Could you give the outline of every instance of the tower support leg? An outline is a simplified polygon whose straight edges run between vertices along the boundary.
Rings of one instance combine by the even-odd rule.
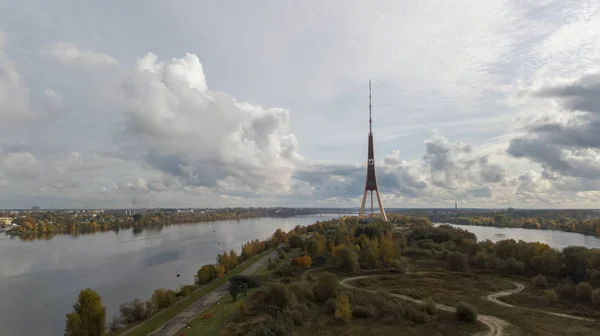
[[[378,203],[380,211],[381,217],[382,217],[384,221],[388,221],[387,216],[384,209],[380,195],[378,188],[377,191],[376,189]]]

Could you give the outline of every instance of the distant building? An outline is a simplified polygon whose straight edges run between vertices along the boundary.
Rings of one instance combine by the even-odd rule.
[[[32,206],[32,212],[38,212],[40,211],[40,207],[38,206]]]
[[[13,218],[11,217],[0,217],[0,226],[7,226],[11,224],[13,220]]]

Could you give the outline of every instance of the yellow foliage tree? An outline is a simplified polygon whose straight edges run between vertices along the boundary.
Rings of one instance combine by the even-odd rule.
[[[344,321],[347,321],[351,319],[351,307],[349,299],[349,298],[342,290],[338,296],[335,313],[334,315],[336,319]]]

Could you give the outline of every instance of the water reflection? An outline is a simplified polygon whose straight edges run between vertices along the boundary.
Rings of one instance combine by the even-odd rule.
[[[195,272],[205,263],[214,263],[217,254],[233,249],[240,253],[241,245],[250,239],[263,239],[269,236],[278,228],[288,231],[297,225],[306,225],[331,218],[327,216],[320,217],[306,216],[302,218],[277,219],[273,218],[236,220],[192,225],[174,225],[135,233],[131,230],[69,236],[46,234],[41,241],[38,236],[22,236],[18,239],[0,235],[0,315],[1,335],[63,335],[65,314],[71,310],[76,296],[81,289],[91,287],[99,292],[107,309],[108,319],[117,312],[118,305],[135,297],[147,299],[156,288],[176,288],[182,285],[192,283]]]

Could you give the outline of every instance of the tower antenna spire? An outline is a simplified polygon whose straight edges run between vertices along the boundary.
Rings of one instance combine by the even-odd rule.
[[[369,77],[369,132],[371,135],[372,131],[372,127],[371,112],[371,80]]]

